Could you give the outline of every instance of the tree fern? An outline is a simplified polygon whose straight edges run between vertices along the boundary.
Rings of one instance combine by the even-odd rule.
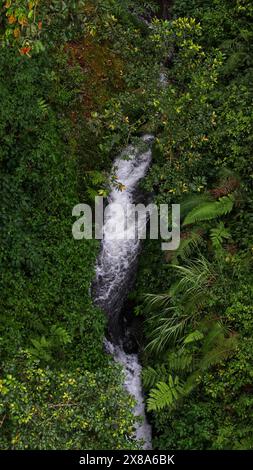
[[[211,348],[216,344],[223,340],[228,335],[228,331],[227,329],[222,322],[218,321],[203,320],[201,323],[200,327],[202,330],[204,334],[204,339],[202,349],[203,353],[209,352]]]
[[[155,312],[146,320],[150,326],[148,333],[150,340],[147,346],[147,349],[157,354],[159,354],[167,348],[183,337],[187,325],[198,311],[198,307],[203,303],[203,296],[206,296],[208,290],[216,278],[216,274],[206,259],[201,257],[191,262],[186,266],[172,266],[178,271],[180,278],[178,282],[174,284],[168,293],[157,295],[150,295],[145,297],[147,303],[146,307],[147,311]],[[172,305],[171,299],[177,295],[182,305],[184,305],[183,309],[178,306]]]
[[[158,366],[157,365],[156,369],[150,366],[143,368],[142,373],[142,379],[144,387],[148,389],[149,388],[154,387],[158,382],[163,381],[166,379],[167,374],[166,365],[162,364]]]
[[[229,213],[233,208],[234,203],[234,199],[231,195],[229,196],[225,196],[216,201],[211,202],[203,203],[193,209],[184,219],[183,226],[213,219]]]
[[[176,401],[180,398],[183,392],[183,387],[177,375],[174,379],[170,374],[169,378],[168,383],[162,382],[157,383],[156,388],[153,388],[150,392],[149,397],[147,401],[147,405],[148,411],[156,411],[166,408],[164,407],[169,407],[173,406]]]
[[[197,355],[197,359],[195,369],[193,373],[189,375],[185,383],[184,390],[184,396],[189,395],[196,386],[204,371],[226,359],[232,355],[235,351],[238,343],[237,336],[231,336],[227,337],[227,330],[221,322],[214,321],[208,322],[202,321],[199,328],[203,328],[203,341],[200,349]],[[206,335],[204,335],[204,331],[206,331]]]
[[[185,395],[189,394],[198,384],[201,379],[203,372],[225,360],[235,353],[238,343],[237,335],[227,336],[228,330],[221,322],[214,321],[209,324],[209,330],[206,337],[204,335],[202,346],[200,350],[196,364],[196,370],[190,375],[185,383],[184,392]]]
[[[225,360],[235,352],[238,342],[236,335],[232,335],[228,336],[228,330],[221,322],[209,320],[204,320],[199,323],[199,328],[189,333],[183,340],[182,345],[178,350],[169,352],[167,365],[168,369],[176,373],[185,376],[188,372],[188,376],[183,385],[178,375],[174,379],[170,375],[168,383],[160,379],[159,372],[151,368],[147,368],[145,380],[148,386],[157,385],[151,390],[148,401],[148,410],[155,411],[168,407],[175,406],[177,399],[185,397],[191,393],[198,384],[201,379],[203,372],[213,366]],[[156,338],[153,341],[156,351],[163,350],[166,346],[166,342],[167,338],[163,336],[163,331],[158,332],[154,332]],[[195,343],[200,343],[196,350]],[[166,367],[162,370],[165,374]],[[161,342],[164,337],[165,343]],[[170,326],[172,329],[172,322]],[[183,336],[181,331],[181,338]]]

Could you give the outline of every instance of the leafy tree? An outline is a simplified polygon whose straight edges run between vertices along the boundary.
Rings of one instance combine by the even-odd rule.
[[[115,368],[110,366],[95,372],[84,371],[80,368],[69,371],[63,370],[58,371],[41,367],[39,361],[33,360],[29,354],[23,352],[18,355],[14,369],[12,365],[6,365],[3,377],[0,382],[1,403],[0,407],[1,421],[1,434],[0,443],[1,449],[14,449],[18,450],[31,449],[45,450],[52,449],[74,449],[79,450],[85,447],[87,450],[104,449],[135,448],[133,433],[134,427],[134,418],[131,412],[133,401],[122,388],[120,373],[115,374]]]

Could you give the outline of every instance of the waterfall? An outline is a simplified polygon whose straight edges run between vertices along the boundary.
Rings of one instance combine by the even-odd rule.
[[[101,245],[101,251],[96,264],[96,277],[93,287],[95,303],[101,307],[106,313],[108,318],[108,338],[105,342],[106,349],[123,368],[125,376],[124,387],[136,399],[136,405],[133,411],[134,415],[142,417],[142,423],[136,422],[136,438],[144,441],[143,449],[151,449],[151,428],[146,418],[141,382],[141,367],[139,363],[137,354],[129,354],[124,351],[123,344],[124,334],[123,319],[120,314],[124,303],[133,284],[137,266],[137,260],[140,249],[140,241],[137,236],[129,239],[127,231],[135,229],[131,225],[134,221],[120,226],[119,214],[115,210],[114,203],[120,204],[123,209],[130,203],[134,203],[138,184],[145,175],[151,162],[151,144],[153,140],[153,135],[145,135],[141,138],[144,149],[131,145],[127,147],[115,161],[112,173],[123,186],[121,191],[112,184],[103,227],[103,237]],[[116,240],[112,238],[111,234],[118,223],[121,228],[121,232]]]

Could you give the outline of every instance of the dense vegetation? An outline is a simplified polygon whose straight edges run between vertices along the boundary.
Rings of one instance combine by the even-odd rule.
[[[132,400],[123,390],[121,374],[103,350],[105,315],[93,305],[89,292],[93,277],[98,245],[96,241],[88,240],[79,243],[71,237],[72,209],[79,202],[91,202],[98,191],[106,191],[106,175],[110,170],[113,150],[128,131],[128,121],[119,109],[118,116],[122,128],[119,140],[111,138],[113,130],[112,120],[118,94],[123,93],[125,102],[136,77],[134,68],[142,53],[136,49],[142,33],[126,16],[127,10],[118,8],[115,2],[69,2],[73,6],[67,6],[61,1],[52,2],[52,11],[48,2],[1,2],[2,34],[2,47],[0,51],[0,94],[1,100],[0,123],[1,153],[1,401],[0,409],[1,448],[77,449],[134,448],[132,436],[133,427]],[[132,55],[132,62],[126,71],[128,55]],[[96,123],[98,113],[104,114],[104,119]],[[98,18],[95,12],[101,8],[102,16]],[[126,21],[126,34],[121,34]],[[143,71],[147,64],[142,60]],[[69,28],[66,35],[66,21]]]
[[[71,236],[72,208],[79,201],[92,203],[96,194],[107,194],[108,176],[113,158],[120,148],[146,130],[156,131],[153,165],[143,184],[158,203],[181,203],[182,243],[176,252],[162,253],[159,241],[146,241],[133,297],[136,313],[144,319],[145,343],[142,348],[143,378],[149,416],[153,425],[154,447],[160,449],[253,449],[252,381],[253,377],[252,255],[253,239],[251,143],[252,139],[252,57],[250,53],[253,35],[250,28],[253,14],[251,0],[175,0],[168,20],[160,19],[158,5],[166,2],[124,0],[48,1],[1,1],[0,97],[1,265],[1,314],[0,445],[2,449],[96,449],[137,448],[133,435],[132,399],[124,392],[118,368],[103,351],[105,315],[93,305],[89,294],[98,247],[94,240],[74,241]],[[162,63],[166,63],[168,86],[162,88],[158,79]],[[143,19],[153,18],[149,26]]]
[[[252,272],[252,232],[253,226],[252,203],[252,88],[252,32],[250,27],[253,13],[251,2],[245,1],[204,0],[174,1],[173,15],[174,21],[160,24],[160,32],[173,49],[173,58],[168,71],[169,86],[160,98],[159,106],[162,117],[162,123],[155,150],[155,161],[145,184],[146,188],[154,191],[157,202],[181,202],[182,231],[180,248],[175,252],[161,253],[160,247],[152,242],[146,244],[135,295],[139,301],[136,311],[145,315],[147,346],[143,358],[146,366],[143,372],[144,385],[148,394],[147,404],[154,429],[154,445],[160,449],[253,449],[252,380],[253,373]],[[149,293],[141,304],[143,292]]]

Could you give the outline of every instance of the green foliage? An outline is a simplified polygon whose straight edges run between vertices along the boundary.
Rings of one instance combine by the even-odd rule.
[[[164,381],[165,379],[167,374],[165,365],[163,364],[161,365],[155,369],[153,367],[149,366],[145,367],[142,371],[142,376],[143,384],[145,388],[150,388],[163,379]]]
[[[179,260],[184,261],[185,261],[198,249],[200,244],[204,242],[203,241],[201,234],[199,230],[194,230],[189,233],[187,233],[183,239],[181,239],[179,248],[174,252],[171,261],[173,265],[178,264]]]
[[[185,345],[193,342],[198,341],[203,339],[203,333],[198,330],[195,330],[186,336],[183,342]]]
[[[207,220],[211,220],[215,218],[220,217],[229,213],[232,211],[234,202],[232,196],[225,196],[218,201],[206,203],[201,204],[193,209],[186,217],[184,220],[183,226]]]
[[[176,375],[174,380],[170,375],[168,384],[165,382],[158,381],[161,371],[160,367],[157,373],[155,369],[149,367],[144,373],[144,385],[148,388],[155,384],[155,388],[151,388],[147,402],[148,411],[157,411],[167,407],[173,407],[178,406],[178,400],[182,401],[195,389],[199,382],[204,371],[225,360],[235,353],[238,344],[236,336],[227,337],[227,332],[221,323],[212,321],[208,324],[204,322],[200,323],[199,328],[203,331],[196,330],[186,335],[182,342],[182,346],[177,350],[169,353],[168,368],[180,373],[182,377]],[[163,375],[166,370],[163,365]],[[185,373],[192,372],[187,376]],[[184,384],[181,380],[185,378]],[[201,341],[201,346],[197,345]]]
[[[2,365],[1,370],[1,447],[5,449],[85,449],[136,448],[133,436],[133,400],[123,392],[123,378],[117,366],[110,364],[110,358],[104,353],[103,342],[106,320],[104,313],[93,305],[90,291],[99,244],[93,240],[74,241],[71,234],[73,206],[81,202],[94,203],[94,196],[107,194],[112,159],[138,130],[145,120],[142,113],[151,107],[149,102],[158,94],[157,80],[160,58],[154,58],[145,23],[136,17],[137,13],[150,14],[154,9],[154,2],[112,1],[29,1],[0,2],[1,21],[0,80],[0,121],[1,247],[0,251],[1,273],[0,295],[1,299],[0,341]],[[155,67],[150,68],[151,57]]]
[[[182,220],[189,214],[192,210],[201,205],[210,202],[211,197],[210,193],[206,192],[202,194],[196,193],[190,194],[192,195],[185,196],[180,205],[180,213]]]
[[[44,336],[38,339],[32,339],[31,342],[33,347],[28,350],[34,358],[39,359],[43,361],[48,362],[52,361],[52,355],[54,351],[56,355],[57,354],[61,354],[62,350],[64,346],[71,343],[71,339],[68,333],[62,326],[52,325],[50,331],[50,336],[47,338]]]
[[[174,288],[172,287],[174,295],[178,292],[182,292],[184,298],[191,298],[192,300],[197,299],[208,291],[209,288],[216,279],[216,275],[215,271],[210,263],[204,257],[200,255],[200,257],[192,261],[189,261],[187,265],[183,266],[173,266],[178,272],[180,279]]]
[[[148,335],[149,341],[147,347],[147,349],[158,354],[162,352],[167,348],[169,344],[173,344],[178,340],[182,338],[183,335],[188,322],[190,321],[190,315],[183,315],[179,316],[177,312],[170,316],[166,316],[158,315],[152,317],[150,323],[154,325],[152,330],[149,326]]]
[[[146,346],[143,356],[145,367],[143,380],[147,397],[154,388],[159,395],[159,389],[155,386],[160,382],[167,384],[168,375],[177,376],[183,385],[179,400],[170,401],[160,409],[154,407],[150,414],[154,436],[154,447],[158,449],[252,449],[251,383],[252,379],[252,309],[250,305],[252,301],[252,176],[251,172],[252,122],[251,100],[252,60],[249,52],[252,47],[251,25],[253,12],[251,2],[242,0],[234,1],[175,0],[172,10],[173,21],[156,21],[152,24],[154,45],[161,57],[169,56],[168,85],[159,98],[158,110],[160,117],[152,167],[145,181],[145,188],[153,193],[157,203],[181,203],[182,232],[180,248],[174,252],[158,253],[147,241],[144,248],[145,261],[140,264],[136,290],[137,308],[145,317]],[[161,404],[166,403],[166,385],[161,396]]]
[[[193,356],[191,352],[185,348],[182,348],[177,351],[173,351],[169,352],[168,357],[168,366],[169,370],[173,370],[175,372],[191,372],[193,367]],[[191,334],[187,336],[189,336],[193,333],[189,333]],[[200,334],[202,334],[201,331]],[[201,339],[200,336],[199,339]]]
[[[146,240],[133,299],[136,312],[144,315],[146,346],[143,351],[143,379],[154,437],[154,447],[160,449],[253,449],[252,384],[253,331],[252,312],[252,255],[253,239],[251,150],[252,144],[252,55],[251,25],[253,10],[250,0],[174,0],[171,20],[152,19],[149,28],[144,20],[158,11],[156,2],[127,0],[57,1],[5,1],[1,3],[0,99],[1,241],[1,307],[0,340],[2,364],[0,419],[1,433],[0,444],[3,449],[96,449],[137,448],[133,436],[132,400],[122,390],[122,376],[103,351],[104,314],[93,305],[89,294],[98,247],[93,240],[85,240],[80,244],[71,239],[71,210],[79,201],[93,203],[94,195],[107,195],[111,161],[117,152],[142,132],[156,132],[152,167],[145,180],[144,188],[154,195],[155,203],[181,203],[182,245],[173,253],[161,253],[159,241]],[[171,66],[166,70],[167,86],[162,86],[158,81],[162,60]],[[110,182],[120,189],[120,182],[113,178]]]
[[[220,222],[216,228],[212,228],[210,231],[210,237],[212,241],[213,246],[215,250],[220,250],[222,247],[223,241],[231,238],[231,235],[228,229],[226,229],[223,222]]]
[[[0,403],[1,429],[0,445],[1,449],[30,450],[30,449],[47,450],[64,449],[79,450],[85,447],[87,450],[119,448],[131,449],[136,448],[133,437],[134,419],[131,410],[133,406],[133,400],[123,391],[120,371],[109,365],[104,369],[91,372],[86,371],[81,367],[70,371],[64,370],[55,370],[41,367],[39,361],[33,360],[26,353],[21,353],[16,359],[16,365],[6,365],[0,384],[1,404]]]
[[[155,388],[150,391],[150,395],[147,402],[148,411],[154,411],[163,409],[164,407],[173,405],[174,401],[177,400],[182,392],[183,388],[177,376],[174,379],[170,374],[169,378],[168,383],[162,382],[157,383]]]
[[[86,24],[89,18],[87,9],[89,1],[83,0],[79,0],[68,2],[57,0],[50,2],[43,0],[5,0],[0,2],[0,11],[3,18],[1,24],[0,37],[2,45],[9,46],[17,46],[21,55],[31,57],[31,54],[36,54],[42,52],[46,49],[53,46],[55,40],[65,42],[75,37]]]
[[[2,351],[3,357],[15,354],[19,348],[29,346],[30,339],[44,338],[42,349],[48,349],[45,345],[53,325],[63,328],[76,344],[76,348],[65,343],[62,361],[67,353],[74,361],[82,357],[84,366],[89,368],[91,364],[103,362],[102,354],[102,342],[104,323],[103,314],[93,307],[88,291],[93,277],[97,246],[93,241],[85,241],[80,256],[80,247],[71,237],[71,214],[73,206],[79,201],[79,162],[86,159],[86,154],[80,153],[72,123],[67,113],[68,106],[75,107],[76,92],[70,88],[71,72],[67,66],[67,59],[60,54],[49,58],[42,54],[31,62],[15,56],[15,52],[2,49],[0,58],[2,71],[0,93],[3,106],[0,118],[1,146],[0,158],[1,162],[2,205],[1,217],[2,231],[0,258],[3,274],[1,286],[2,307],[1,332],[3,336]],[[4,74],[10,67],[12,72],[7,82]],[[46,115],[43,95],[47,97]],[[57,116],[60,111],[63,117],[60,123]],[[94,355],[91,361],[91,350]]]

